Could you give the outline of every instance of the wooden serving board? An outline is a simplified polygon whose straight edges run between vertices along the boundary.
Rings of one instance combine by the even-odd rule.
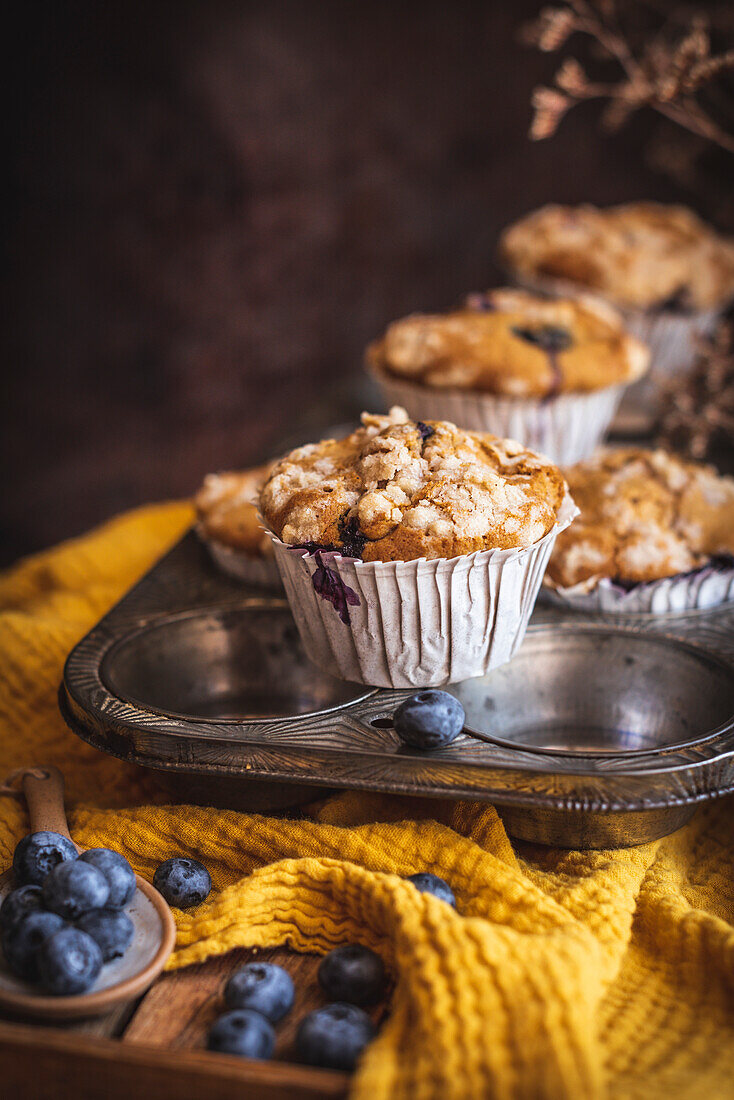
[[[300,955],[283,948],[258,951],[238,949],[204,963],[162,975],[141,999],[118,1008],[108,1016],[86,1022],[50,1027],[0,1016],[0,1059],[2,1086],[0,1095],[19,1100],[147,1100],[266,1100],[335,1100],[348,1094],[349,1074],[298,1065],[294,1047],[296,1028],[306,1013],[326,1003],[316,980],[320,956]],[[233,970],[254,959],[274,961],[288,969],[295,984],[295,1005],[287,1017],[276,1026],[277,1043],[274,1059],[266,1063],[206,1051],[207,1029],[224,1009],[223,986]],[[378,1025],[386,1012],[386,1001],[369,1011]]]

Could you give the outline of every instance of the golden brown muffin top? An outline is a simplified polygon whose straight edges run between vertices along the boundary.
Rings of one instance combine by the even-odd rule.
[[[259,489],[271,469],[270,464],[241,471],[231,471],[208,474],[194,500],[201,531],[209,539],[252,556],[273,555],[272,544],[258,519],[256,502]]]
[[[519,290],[501,289],[468,296],[466,307],[446,314],[412,315],[390,324],[384,336],[368,348],[367,363],[374,369],[437,388],[458,388],[519,398],[544,398],[560,392],[585,392],[639,378],[649,366],[649,349],[625,331],[619,316],[609,305],[592,299],[550,299]]]
[[[362,414],[362,426],[342,440],[329,439],[296,449],[276,464],[260,495],[261,514],[272,531],[288,544],[335,549],[366,561],[414,560],[420,558],[447,558],[493,548],[528,547],[553,529],[566,488],[562,473],[546,459],[524,449],[520,444],[483,433],[464,431],[447,421],[412,422],[403,408],[394,407],[388,415]]]
[[[700,567],[714,554],[734,554],[734,478],[719,476],[712,467],[687,462],[665,451],[630,448],[604,452],[592,460],[577,465],[565,471],[572,494],[581,514],[573,524],[558,535],[547,573],[552,582],[565,587],[598,577],[633,583],[655,580]]]
[[[549,277],[603,294],[618,305],[646,309],[656,307],[676,309],[680,311],[713,308],[727,303],[734,295],[734,241],[720,236],[686,207],[648,202],[638,202],[601,209],[589,205],[573,206],[548,205],[528,215],[505,230],[500,241],[500,256],[515,274],[531,279]]]

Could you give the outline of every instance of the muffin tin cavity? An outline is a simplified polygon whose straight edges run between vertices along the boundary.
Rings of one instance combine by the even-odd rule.
[[[323,712],[355,701],[370,693],[361,686],[347,683],[316,669],[306,656],[289,610],[274,604],[184,614],[155,623],[122,637],[106,654],[100,670],[101,679],[115,695],[148,710],[189,719],[211,719],[219,721],[298,716]]]
[[[467,727],[488,736],[501,745],[546,754],[587,754],[591,756],[655,753],[690,746],[734,725],[734,677],[730,668],[712,654],[678,640],[605,625],[530,632],[514,660],[485,676],[448,687],[465,708]]]

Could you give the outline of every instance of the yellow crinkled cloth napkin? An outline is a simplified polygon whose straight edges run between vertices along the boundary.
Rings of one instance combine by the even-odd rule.
[[[186,505],[174,504],[143,509],[115,520],[91,535],[31,558],[0,578],[0,778],[20,764],[55,763],[65,772],[72,833],[81,844],[117,847],[149,879],[159,861],[175,853],[195,856],[208,865],[215,887],[208,901],[193,912],[177,913],[178,941],[170,966],[181,967],[238,946],[290,945],[297,950],[324,952],[345,940],[365,943],[381,953],[396,979],[391,1014],[353,1077],[352,1096],[369,1100],[475,1100],[479,1098],[714,1098],[734,1096],[734,820],[729,799],[700,810],[690,825],[663,841],[626,851],[582,853],[511,844],[495,811],[484,804],[412,801],[350,792],[320,805],[309,818],[294,821],[162,803],[156,776],[95,752],[68,731],[57,712],[56,695],[65,654],[95,621],[185,528],[192,518]],[[0,870],[7,866],[27,822],[20,803],[0,797]],[[448,879],[457,895],[459,912],[416,890],[399,877],[427,869]]]

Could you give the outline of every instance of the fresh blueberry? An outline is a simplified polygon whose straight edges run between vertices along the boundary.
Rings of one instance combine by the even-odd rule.
[[[250,1009],[258,1012],[274,1023],[280,1020],[292,1007],[294,1000],[294,987],[291,977],[282,967],[270,962],[254,962],[246,965],[236,971],[230,978],[225,986],[224,995],[225,1004],[231,1009]]]
[[[18,924],[28,913],[40,910],[43,906],[41,888],[36,885],[26,885],[12,891],[5,898],[0,909],[0,931],[5,934]]]
[[[56,914],[38,910],[29,913],[14,927],[3,934],[2,945],[6,961],[11,971],[24,980],[32,982],[38,980],[38,952],[45,940],[65,927],[65,921]]]
[[[385,970],[381,957],[368,948],[358,944],[349,944],[337,948],[328,953],[320,964],[318,972],[318,981],[326,995],[333,1000],[359,1005],[372,1003],[379,998],[385,983]]]
[[[46,907],[71,922],[77,919],[86,911],[105,907],[109,893],[109,887],[105,877],[95,866],[78,860],[72,863],[59,864],[48,875],[42,887],[43,900]]]
[[[79,859],[97,868],[104,876],[108,882],[109,892],[106,908],[110,909],[120,909],[130,902],[135,892],[136,887],[135,874],[127,860],[118,853],[112,850],[103,848],[93,848],[80,854]]]
[[[153,885],[162,895],[169,905],[183,909],[195,906],[203,902],[208,896],[211,890],[211,879],[208,871],[198,860],[175,857],[162,862],[154,873]]]
[[[55,832],[43,831],[25,836],[14,850],[13,867],[17,883],[21,885],[29,884],[42,885],[46,877],[55,866],[66,861],[76,861],[78,854],[77,849],[69,839]]]
[[[62,996],[82,993],[89,989],[97,979],[103,964],[102,954],[98,945],[89,935],[77,928],[67,927],[57,932],[44,941],[39,949],[37,958],[39,979],[44,990],[51,994]]]
[[[310,1013],[301,1022],[296,1035],[296,1046],[299,1057],[306,1064],[349,1071],[353,1070],[361,1053],[374,1037],[375,1029],[368,1015],[361,1009],[351,1004],[334,1003]]]
[[[207,1045],[209,1050],[232,1054],[255,1059],[269,1059],[272,1055],[275,1043],[275,1032],[269,1021],[258,1012],[248,1009],[237,1009],[225,1013],[216,1020],[209,1032]]]
[[[134,925],[128,915],[118,909],[92,909],[82,915],[76,922],[76,926],[91,937],[97,944],[100,949],[104,964],[122,956],[130,944],[134,934]]]
[[[420,892],[431,894],[455,908],[456,908],[456,902],[455,897],[448,883],[440,877],[428,872],[423,872],[408,876],[407,881],[411,881]]]
[[[427,750],[440,748],[451,743],[462,730],[465,720],[465,712],[460,702],[449,693],[437,690],[426,690],[410,697],[402,703],[394,713],[394,727],[400,739],[407,745],[414,748]]]

